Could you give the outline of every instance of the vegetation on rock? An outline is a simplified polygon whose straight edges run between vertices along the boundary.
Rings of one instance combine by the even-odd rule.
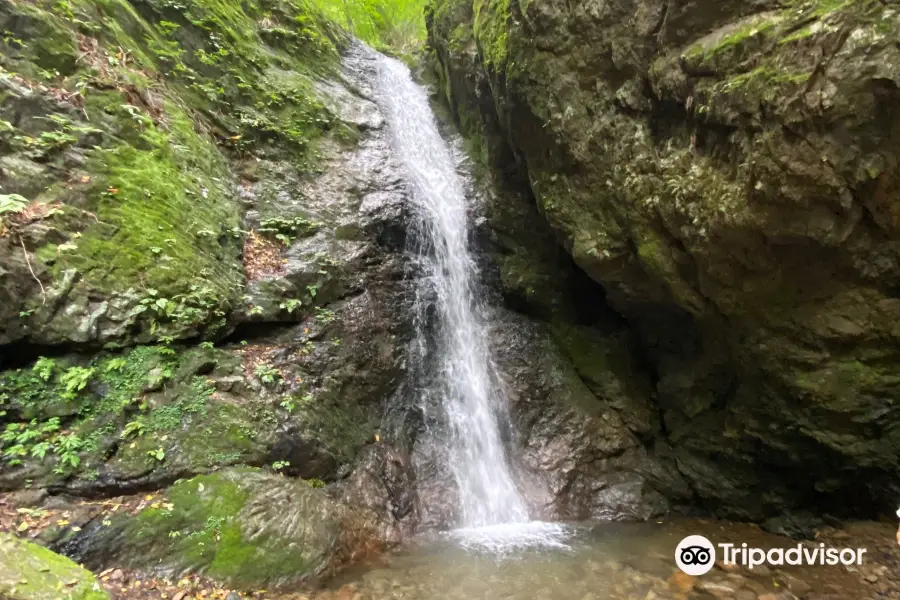
[[[897,495],[898,430],[892,407],[897,384],[888,367],[900,363],[895,342],[898,307],[890,290],[898,280],[896,110],[900,80],[896,8],[876,0],[799,0],[781,3],[737,4],[702,2],[680,6],[647,0],[576,6],[559,0],[435,0],[429,12],[429,35],[446,99],[462,128],[489,152],[488,160],[531,197],[576,264],[599,285],[594,302],[606,301],[639,335],[641,360],[651,372],[665,440],[673,445],[680,471],[695,488],[696,501],[741,518],[763,519],[786,508],[847,511],[851,496],[873,514],[885,514]],[[525,282],[543,272],[506,257],[505,282]],[[493,228],[504,233],[516,229],[507,210]],[[759,502],[745,503],[748,489],[764,490]]]
[[[0,532],[0,595],[11,600],[108,600],[109,596],[103,590],[94,575],[70,560],[34,543],[21,540],[9,534]]]

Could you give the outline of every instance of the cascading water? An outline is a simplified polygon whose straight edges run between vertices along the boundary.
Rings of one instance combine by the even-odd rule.
[[[426,362],[433,369],[429,393],[438,395],[449,430],[448,461],[458,489],[461,535],[478,545],[495,547],[553,543],[560,530],[560,526],[530,522],[526,505],[513,480],[500,431],[499,416],[505,414],[505,401],[491,359],[482,307],[478,297],[477,270],[470,248],[466,196],[452,151],[440,134],[425,90],[415,83],[404,63],[385,57],[378,57],[377,91],[391,134],[394,152],[408,173],[416,205],[417,223],[412,235],[418,244],[417,253],[422,268],[417,301],[419,313],[418,352],[423,355],[434,353]],[[435,312],[431,327],[425,327],[430,309]]]
[[[528,521],[527,509],[513,482],[501,439],[497,414],[502,402],[492,381],[492,367],[479,303],[475,293],[475,265],[468,247],[468,224],[466,198],[453,155],[439,132],[424,90],[413,82],[407,68],[397,60],[382,59],[378,79],[395,152],[408,171],[417,205],[417,238],[421,244],[419,257],[425,272],[420,280],[425,289],[419,293],[428,300],[419,303],[421,310],[427,310],[425,304],[432,302],[437,313],[437,379],[451,435],[450,464],[459,490],[462,526],[469,527]]]

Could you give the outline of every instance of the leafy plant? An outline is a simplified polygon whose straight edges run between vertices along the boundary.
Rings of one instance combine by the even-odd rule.
[[[59,465],[54,471],[58,473],[64,473],[66,468],[74,469],[78,467],[81,461],[80,456],[77,454],[82,450],[84,443],[80,437],[73,433],[67,435],[59,436],[56,443],[56,452],[59,456]]]
[[[127,361],[123,358],[117,357],[109,360],[104,370],[108,373],[111,372],[121,372],[127,365]]]
[[[316,309],[316,319],[319,323],[324,324],[330,324],[336,320],[336,316],[334,312],[330,310],[321,307]]]
[[[303,304],[302,300],[296,299],[288,299],[280,304],[279,308],[288,312],[288,313],[292,313],[299,309]]]
[[[123,438],[127,438],[131,436],[139,437],[139,436],[143,435],[145,429],[145,425],[142,420],[138,419],[133,421],[128,422],[123,429],[121,436]]]
[[[147,455],[156,460],[162,462],[165,458],[166,454],[163,448],[158,448],[154,450],[148,450]]]
[[[24,197],[18,194],[0,194],[0,214],[17,213],[21,212],[28,204],[28,200]]]
[[[267,385],[272,385],[282,380],[282,375],[279,370],[264,362],[257,365],[254,370],[254,375],[263,383]]]
[[[289,467],[291,463],[288,461],[277,461],[271,464],[271,466],[273,470],[277,472],[278,471],[282,470],[287,467]]]
[[[293,241],[299,237],[307,237],[314,234],[317,230],[317,226],[306,218],[297,216],[292,218],[275,217],[267,219],[261,220],[259,231],[260,233],[267,234],[286,245],[290,245]]]
[[[65,390],[61,394],[62,398],[71,399],[76,397],[77,393],[83,390],[95,372],[97,368],[76,367],[68,368],[60,377],[60,382]]]
[[[53,375],[56,367],[54,359],[44,357],[40,357],[32,368],[32,371],[36,373],[43,381],[48,382]]]

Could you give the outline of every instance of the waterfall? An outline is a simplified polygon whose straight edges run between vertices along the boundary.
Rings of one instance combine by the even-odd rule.
[[[467,528],[528,522],[528,511],[512,477],[501,436],[499,419],[505,414],[505,400],[495,372],[488,345],[485,321],[478,291],[476,265],[469,247],[469,228],[465,190],[452,151],[439,131],[425,91],[413,81],[406,66],[398,61],[384,57],[379,59],[378,92],[390,131],[394,151],[407,172],[415,201],[416,223],[412,234],[417,242],[417,257],[422,268],[418,293],[418,353],[435,352],[429,363],[435,370],[430,394],[438,394],[449,431],[448,461],[458,488],[461,526]],[[427,311],[435,311],[431,331],[425,331]],[[432,345],[425,342],[426,335],[435,336]]]

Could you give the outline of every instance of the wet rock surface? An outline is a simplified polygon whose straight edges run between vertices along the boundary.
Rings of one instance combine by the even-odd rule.
[[[896,236],[888,215],[896,203],[898,71],[895,5],[869,1],[765,3],[621,1],[594,3],[441,0],[430,15],[430,39],[446,99],[461,126],[487,155],[486,162],[532,202],[579,268],[601,287],[582,296],[582,303],[605,304],[626,320],[639,345],[638,355],[651,383],[661,425],[659,435],[692,493],[692,504],[742,518],[761,520],[789,511],[884,514],[895,509],[898,454],[893,398],[895,394],[894,281],[897,277]],[[528,209],[493,210],[494,230],[505,253],[503,276],[514,302],[528,304],[526,281],[549,283],[547,261],[522,259],[516,277],[516,251],[533,244],[540,227],[525,232],[513,219]],[[549,306],[535,285],[532,307]]]
[[[133,515],[124,513],[89,522],[77,532],[54,546],[80,562],[98,571],[111,566],[136,569],[162,576],[178,576],[190,572],[208,575],[216,580],[247,588],[303,581],[332,569],[364,549],[376,549],[379,542],[375,516],[358,506],[350,507],[330,499],[324,490],[315,488],[304,482],[247,468],[224,470],[178,483],[163,492],[154,503]]]
[[[109,596],[103,591],[96,577],[91,573],[70,560],[34,543],[18,539],[10,534],[0,533],[0,595],[11,600],[108,600]]]
[[[400,452],[379,441],[378,429],[386,403],[400,381],[410,318],[404,249],[408,205],[404,183],[393,161],[380,116],[354,71],[331,73],[319,91],[328,94],[338,133],[317,145],[316,170],[298,168],[297,162],[279,153],[261,153],[239,164],[239,193],[246,230],[243,271],[248,283],[215,343],[181,344],[173,334],[156,343],[90,353],[91,347],[36,346],[19,361],[20,367],[0,373],[0,419],[6,430],[0,489],[34,489],[35,498],[16,496],[13,505],[37,516],[65,512],[55,525],[35,517],[27,536],[41,531],[40,541],[84,561],[121,588],[155,576],[200,573],[241,588],[255,588],[321,577],[346,563],[399,541],[416,527],[414,477]],[[137,302],[153,311],[175,306],[159,289]],[[127,341],[150,341],[169,331],[161,318],[155,333]],[[79,343],[110,339],[89,333]],[[130,582],[111,578],[123,568]],[[5,522],[2,529],[26,531]]]
[[[598,519],[619,520],[645,520],[666,512],[669,506],[659,489],[688,491],[670,466],[652,454],[649,447],[656,425],[650,399],[650,388],[636,385],[640,378],[634,366],[628,362],[627,335],[623,330],[603,338],[596,329],[579,330],[560,324],[555,332],[552,325],[526,319],[514,313],[496,310],[491,318],[496,359],[504,378],[503,385],[508,392],[515,452],[524,480],[535,490],[542,490],[547,496],[534,498],[536,513],[544,518],[568,520]],[[578,342],[591,349],[592,355],[581,355],[577,364],[559,347]],[[595,335],[593,339],[577,339],[585,335]]]
[[[0,526],[87,562],[113,598],[244,597],[337,599],[462,597],[561,598],[896,598],[896,547],[880,525],[842,539],[877,544],[878,559],[851,574],[718,570],[700,581],[673,574],[670,548],[684,530],[599,529],[571,554],[533,554],[510,564],[439,547],[327,589],[281,594],[256,589],[320,578],[426,530],[456,525],[458,509],[438,414],[406,381],[413,310],[408,256],[409,190],[370,87],[373,66],[354,58],[337,70],[336,32],[314,36],[333,68],[315,74],[269,69],[266,76],[292,89],[266,139],[253,139],[230,115],[175,106],[180,90],[126,86],[97,39],[80,38],[30,4],[37,18],[20,20],[13,5],[0,7],[0,24],[62,29],[60,57],[86,61],[113,85],[81,107],[63,87],[35,83],[34,57],[3,49],[3,64],[23,71],[0,77],[0,122],[35,140],[66,134],[68,142],[15,157],[12,134],[0,126],[0,185],[33,201],[0,231],[0,352],[16,366],[0,373],[0,421],[5,427],[0,489],[16,491],[0,503]],[[571,7],[552,0],[437,2],[431,32],[454,113],[464,128],[484,135],[471,157],[500,173],[495,185],[471,185],[472,217],[490,304],[491,339],[511,424],[501,432],[533,515],[548,519],[649,520],[675,507],[720,510],[792,536],[822,533],[823,512],[876,514],[895,496],[898,453],[893,414],[894,138],[897,82],[892,8],[866,3],[700,7],[647,1]],[[152,146],[166,165],[149,179],[97,171],[85,153],[100,140],[110,166],[137,140]],[[133,218],[114,212],[154,198],[166,211],[137,252],[126,241]],[[52,131],[31,116],[50,113],[67,119]],[[184,220],[185,205],[205,209],[203,223]],[[815,65],[799,49],[823,50]]]

